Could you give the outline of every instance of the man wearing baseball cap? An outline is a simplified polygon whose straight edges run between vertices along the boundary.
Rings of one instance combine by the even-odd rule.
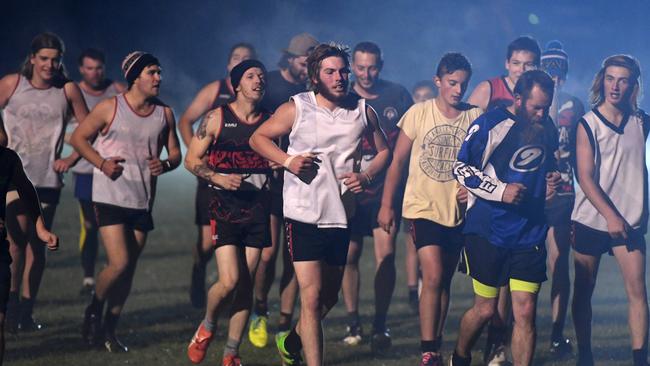
[[[563,330],[565,322],[570,292],[569,263],[571,213],[574,205],[575,195],[573,183],[573,171],[570,163],[573,158],[571,155],[574,150],[570,136],[574,136],[577,123],[584,113],[584,108],[580,100],[561,91],[568,74],[568,55],[564,50],[561,42],[554,40],[548,43],[541,56],[541,68],[551,76],[555,83],[554,99],[549,110],[549,114],[558,130],[559,139],[558,162],[558,169],[561,174],[561,182],[557,188],[557,194],[546,202],[545,212],[549,229],[547,237],[548,261],[552,281],[551,290],[552,321],[553,323],[550,344],[550,352],[553,356],[558,358],[570,353],[572,349],[570,341],[563,336]]]
[[[254,346],[263,347],[268,343],[267,323],[268,319],[268,307],[267,300],[269,291],[275,277],[275,266],[281,234],[281,228],[283,220],[283,200],[282,195],[283,179],[283,172],[275,173],[271,180],[271,205],[270,218],[272,246],[263,249],[255,280],[255,296],[254,309],[249,328],[249,339]],[[261,104],[262,108],[272,113],[292,96],[306,91],[307,71],[307,57],[319,43],[310,33],[301,33],[293,37],[290,41],[288,47],[282,50],[282,55],[278,63],[279,69],[268,73],[266,93]],[[287,250],[282,250],[283,256],[283,270],[280,285],[280,317],[278,327],[278,333],[286,332],[290,330],[295,300],[298,288],[293,271],[293,267]],[[279,142],[282,149],[286,151],[288,144],[288,137],[282,137]]]

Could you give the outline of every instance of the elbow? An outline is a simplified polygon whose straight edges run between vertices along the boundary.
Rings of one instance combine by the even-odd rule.
[[[257,152],[258,150],[257,138],[257,134],[256,133],[252,133],[254,134],[249,138],[249,144],[252,149]]]

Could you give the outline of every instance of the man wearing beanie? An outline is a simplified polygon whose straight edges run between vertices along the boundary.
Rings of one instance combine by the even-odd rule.
[[[570,292],[569,263],[571,213],[574,205],[575,193],[573,184],[574,176],[571,161],[575,158],[571,155],[575,150],[570,137],[575,135],[577,123],[584,113],[584,108],[580,100],[563,92],[562,88],[566,80],[568,71],[568,56],[559,41],[550,41],[541,55],[541,68],[551,76],[555,84],[555,91],[553,101],[548,113],[554,122],[559,134],[558,169],[561,174],[561,182],[557,188],[556,196],[546,202],[545,212],[549,228],[547,240],[549,271],[552,281],[551,288],[552,326],[550,345],[550,352],[556,359],[570,353],[572,349],[569,339],[564,338],[563,333],[567,311]]]
[[[252,304],[253,277],[263,248],[271,245],[269,226],[269,201],[268,184],[271,171],[268,161],[252,150],[248,142],[253,132],[269,118],[270,114],[259,108],[265,91],[265,69],[263,64],[256,60],[244,60],[230,71],[230,80],[236,93],[235,100],[208,112],[191,141],[185,161],[186,168],[198,177],[207,181],[210,188],[209,199],[211,236],[218,269],[218,281],[209,289],[205,316],[188,346],[187,353],[191,362],[200,363],[205,357],[208,346],[215,333],[217,320],[221,311],[229,311],[230,319],[222,366],[240,366],[239,347]]]
[[[74,132],[71,138],[71,145],[87,160],[95,166],[93,174],[92,199],[102,240],[104,244],[108,264],[99,274],[92,300],[85,311],[82,332],[85,342],[92,346],[102,343],[109,352],[128,352],[128,347],[118,340],[115,333],[118,320],[130,291],[138,259],[145,245],[148,232],[153,229],[152,210],[157,177],[176,168],[180,164],[181,154],[172,110],[157,99],[161,83],[161,69],[159,61],[152,54],[137,51],[128,55],[122,63],[122,70],[128,85],[128,92],[100,102]],[[164,146],[169,159],[162,161],[159,157]],[[102,325],[102,313],[105,302],[107,306]],[[97,135],[94,145],[89,142]]]
[[[190,295],[190,302],[196,308],[204,308],[206,301],[205,278],[206,266],[212,255],[213,249],[210,234],[210,222],[208,200],[210,189],[207,182],[197,177],[197,189],[195,199],[195,223],[197,227],[197,241],[193,248],[194,261],[191,274]],[[224,78],[210,82],[201,89],[181,117],[178,124],[179,131],[184,144],[188,147],[194,134],[193,126],[208,111],[231,101],[235,95],[230,78],[227,74]],[[240,62],[257,57],[254,47],[248,43],[238,43],[231,47],[226,68],[228,74]]]
[[[277,171],[270,180],[271,198],[271,209],[270,214],[271,236],[272,246],[263,249],[255,280],[255,295],[254,312],[251,318],[248,335],[252,344],[258,347],[263,347],[267,344],[268,336],[267,324],[268,320],[268,295],[275,276],[275,267],[282,230],[281,228],[283,216],[282,211],[283,200],[282,196],[283,178],[282,171]],[[287,48],[283,50],[281,58],[278,63],[279,69],[269,73],[267,79],[267,86],[262,104],[262,108],[272,113],[282,104],[289,100],[291,96],[306,91],[307,71],[307,56],[319,42],[311,35],[307,33],[301,33],[292,38]],[[290,329],[298,289],[287,249],[283,246],[283,269],[280,284],[280,314],[276,336],[281,335]],[[279,141],[281,149],[286,150],[288,143],[288,136],[282,136]]]

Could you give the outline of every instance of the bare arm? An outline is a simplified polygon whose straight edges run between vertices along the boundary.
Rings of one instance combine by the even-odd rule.
[[[72,108],[74,116],[79,123],[85,119],[88,114],[88,110],[81,92],[78,86],[74,82],[69,82],[64,85],[64,89],[68,102]],[[68,157],[56,160],[54,163],[54,170],[60,173],[67,172],[71,166],[72,166],[79,160],[80,156],[75,150]]]
[[[392,152],[388,147],[386,137],[380,127],[376,112],[369,106],[366,111],[368,119],[368,127],[372,132],[372,134],[377,153],[368,167],[363,173],[368,176],[371,180],[376,176],[386,169],[392,156]]]
[[[393,208],[395,193],[399,186],[402,177],[407,165],[411,152],[413,141],[401,130],[393,152],[393,158],[389,167],[387,173],[384,183],[384,187],[378,219],[379,224],[387,233],[394,224],[394,206]]]
[[[627,239],[627,233],[629,226],[621,216],[613,204],[599,185],[593,178],[595,166],[593,159],[594,152],[584,126],[579,123],[577,127],[576,146],[577,171],[578,183],[588,199],[606,220],[609,232],[612,237],[617,237],[621,236]]]
[[[160,149],[157,156],[148,156],[148,164],[150,171],[153,176],[158,176],[162,174],[175,169],[180,163],[181,159],[181,155],[179,143],[176,133],[176,126],[173,112],[170,107],[165,107],[164,111],[165,115],[165,119],[167,126],[161,134],[162,140],[167,151],[168,159],[162,162],[159,155]]]
[[[254,132],[249,141],[251,147],[257,152],[268,160],[278,164],[283,165],[291,156],[282,150],[275,144],[274,140],[290,133],[295,117],[296,109],[293,101],[289,101],[281,105],[271,117],[270,119],[265,122]],[[290,161],[292,163],[302,157],[298,156]],[[295,174],[295,171],[291,171]]]
[[[216,94],[219,90],[220,85],[220,81],[215,81],[210,83],[201,89],[185,112],[183,114],[178,123],[178,127],[182,139],[185,145],[189,148],[192,139],[193,133],[192,127],[196,121],[200,119],[212,106],[213,101]]]
[[[468,99],[468,104],[474,105],[480,107],[484,112],[487,108],[490,99],[491,91],[491,87],[489,81],[483,81],[477,85],[477,86],[473,91]]]
[[[0,109],[4,108],[8,102],[11,95],[14,91],[17,85],[19,78],[19,74],[9,74],[0,79]],[[5,131],[4,126],[4,122],[0,113],[0,145],[6,147],[8,144],[8,138]]]

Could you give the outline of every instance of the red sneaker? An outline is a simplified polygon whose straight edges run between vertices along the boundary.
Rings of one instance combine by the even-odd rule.
[[[242,366],[241,360],[238,356],[232,355],[228,355],[223,357],[222,366]]]
[[[213,333],[207,330],[202,323],[201,323],[194,335],[187,349],[187,353],[188,357],[192,363],[197,364],[203,361],[209,344],[213,337]]]

